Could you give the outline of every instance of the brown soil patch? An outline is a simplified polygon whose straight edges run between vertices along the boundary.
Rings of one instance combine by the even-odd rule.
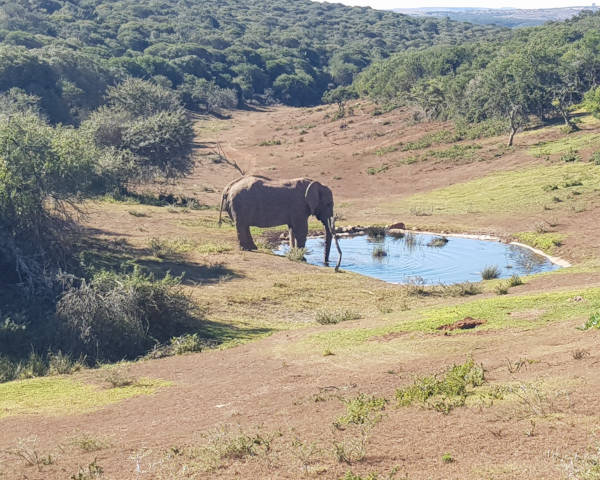
[[[465,317],[463,320],[457,321],[451,324],[444,325],[437,327],[437,330],[447,331],[472,329],[483,324],[487,323],[486,320],[476,319],[469,317]]]

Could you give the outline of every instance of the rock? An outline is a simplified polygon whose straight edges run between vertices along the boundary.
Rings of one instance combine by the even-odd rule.
[[[388,234],[392,236],[400,236],[404,234],[404,230],[402,229],[401,229],[392,228],[388,229]]]
[[[389,231],[390,230],[395,229],[400,229],[404,230],[406,228],[404,223],[402,222],[398,222],[388,226]]]

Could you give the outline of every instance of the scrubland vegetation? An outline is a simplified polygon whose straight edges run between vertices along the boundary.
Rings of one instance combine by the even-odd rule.
[[[569,21],[516,31],[313,2],[209,2],[51,1],[29,3],[0,1],[0,421],[6,426],[0,445],[0,477],[49,478],[340,478],[344,480],[410,478],[598,478],[597,334],[600,327],[600,293],[596,213],[600,200],[599,14],[583,13]],[[401,286],[305,263],[306,249],[291,249],[286,258],[271,254],[286,228],[252,228],[259,252],[239,252],[232,224],[218,225],[216,207],[222,186],[238,174],[215,144],[221,143],[255,173],[279,176],[308,175],[333,187],[340,226],[365,225],[373,260],[384,264],[388,252],[378,244],[387,234],[403,237],[407,248],[419,248],[412,229],[439,232],[428,245],[442,255],[451,232],[489,233],[569,259],[574,266],[546,274],[497,278],[510,267],[492,264],[479,273],[482,281],[428,286],[418,279]],[[389,232],[383,225],[401,221],[408,228]],[[309,108],[263,107],[276,103],[313,106]]]

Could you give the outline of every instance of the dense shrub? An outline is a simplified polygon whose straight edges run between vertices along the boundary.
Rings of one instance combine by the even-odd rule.
[[[161,280],[156,280],[150,275],[145,275],[136,268],[132,273],[122,275],[106,272],[97,273],[90,281],[81,281],[80,285],[69,288],[60,299],[56,307],[58,319],[71,335],[70,350],[98,360],[118,360],[124,358],[134,358],[145,353],[155,345],[197,327],[196,321],[197,315],[196,306],[181,287],[180,278],[167,275]]]
[[[93,148],[80,138],[73,129],[60,127],[52,128],[32,112],[0,117],[0,269],[9,274],[0,279],[0,283],[13,281],[26,284],[31,288],[49,285],[51,272],[64,264],[62,253],[64,248],[60,240],[67,230],[70,218],[65,205],[80,193],[89,191],[98,178],[95,165]]]
[[[108,106],[99,108],[82,124],[81,131],[99,147],[109,150],[104,152],[113,163],[106,166],[114,179],[121,184],[154,176],[176,177],[189,172],[194,164],[191,155],[193,135],[192,123],[180,104],[177,94],[151,82],[135,79],[129,79],[108,91]]]

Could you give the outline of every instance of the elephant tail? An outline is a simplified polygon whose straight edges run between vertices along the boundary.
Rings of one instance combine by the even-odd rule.
[[[224,192],[222,195],[220,206],[219,217],[219,218],[218,224],[220,228],[222,224],[222,213],[225,200],[227,196],[228,195]]]

